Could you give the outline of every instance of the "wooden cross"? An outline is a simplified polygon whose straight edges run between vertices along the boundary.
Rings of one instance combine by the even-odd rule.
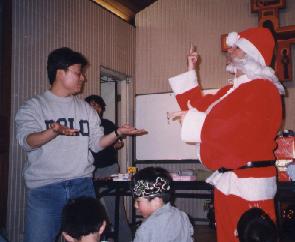
[[[292,65],[291,44],[295,44],[295,25],[280,27],[279,20],[279,9],[282,9],[286,7],[286,0],[251,0],[251,13],[258,13],[259,15],[258,26],[269,28],[273,35],[277,43],[276,46],[276,51],[272,62],[272,66],[275,70],[278,77],[280,81],[288,81],[292,80]],[[225,51],[226,50],[225,41],[225,36],[227,35],[222,35],[222,50]]]

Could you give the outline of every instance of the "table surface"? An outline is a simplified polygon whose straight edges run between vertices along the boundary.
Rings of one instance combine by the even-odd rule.
[[[172,181],[172,198],[185,198],[206,199],[213,199],[213,186],[209,184],[204,181]],[[132,196],[131,188],[132,184],[132,181],[118,181],[106,180],[94,180],[94,185],[97,190],[97,197],[112,196]],[[98,191],[101,187],[106,188],[101,192]]]
[[[209,190],[213,188],[212,186],[204,181],[173,181],[172,183],[173,187],[182,190]],[[119,181],[105,180],[101,180],[97,179],[93,181],[95,185],[100,186],[109,186],[126,188],[130,188],[132,184],[132,181]]]
[[[208,190],[213,189],[213,186],[209,184],[204,181],[173,181],[173,185],[175,189],[184,190]],[[128,189],[132,186],[132,181],[122,181],[102,180],[97,179],[95,180],[94,181],[94,185],[98,186],[102,186],[119,187]],[[287,181],[283,182],[278,182],[278,190],[283,192],[287,191],[288,192],[295,192],[295,181]]]
[[[201,192],[201,196],[195,195],[196,198],[202,198],[202,191],[208,191],[213,190],[213,185],[208,184],[204,181],[173,181],[172,185],[175,191],[176,195],[183,195],[182,197],[195,197],[191,193],[187,193],[188,195],[186,196],[186,191],[196,191]],[[123,181],[101,180],[94,180],[94,185],[96,188],[101,187],[106,187],[109,189],[101,196],[109,195],[109,196],[113,195],[128,196],[132,196],[130,189],[133,181]],[[276,197],[279,200],[284,201],[291,200],[295,200],[295,181],[288,181],[286,182],[278,182],[278,191]],[[203,198],[208,197],[207,195]],[[183,191],[181,192],[178,191]]]

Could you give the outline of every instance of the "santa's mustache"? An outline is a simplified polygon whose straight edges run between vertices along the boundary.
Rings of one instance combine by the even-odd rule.
[[[226,60],[227,64],[226,67],[226,71],[233,74],[236,74],[238,70],[239,70],[246,74],[247,73],[250,71],[253,71],[253,69],[260,68],[260,64],[255,61],[250,57],[246,55],[244,58],[240,58],[232,57],[229,55],[228,54]]]

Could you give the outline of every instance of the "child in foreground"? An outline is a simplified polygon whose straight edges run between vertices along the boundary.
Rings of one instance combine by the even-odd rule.
[[[66,205],[63,210],[62,215],[62,223],[61,228],[63,236],[67,242],[100,242],[100,237],[104,230],[106,225],[106,218],[105,211],[103,207],[97,199],[90,197],[80,197],[75,199],[71,199]]]
[[[135,207],[139,213],[143,216],[144,220],[136,232],[134,242],[167,242],[165,241],[174,242],[193,242],[193,228],[186,214],[170,204],[171,192],[172,194],[171,185],[172,179],[169,173],[165,169],[158,167],[147,167],[135,174],[133,178],[133,195],[135,199]]]
[[[275,223],[271,219],[261,208],[253,207],[245,212],[241,217],[237,225],[237,232],[240,242],[277,242],[278,240],[277,229]]]

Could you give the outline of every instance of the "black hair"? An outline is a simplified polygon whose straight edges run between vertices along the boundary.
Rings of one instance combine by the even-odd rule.
[[[47,72],[49,80],[50,85],[52,85],[56,77],[56,73],[59,69],[63,70],[67,70],[68,67],[75,64],[81,64],[82,69],[83,68],[88,65],[88,61],[85,56],[78,52],[76,52],[71,49],[67,47],[61,47],[63,48],[56,49],[51,52],[48,56],[47,63]]]
[[[96,103],[101,106],[102,110],[103,113],[105,111],[105,107],[106,105],[102,97],[97,95],[91,95],[87,97],[86,96],[85,101],[89,103],[93,101]]]
[[[165,180],[166,181],[168,186],[170,186],[170,190],[164,192],[160,194],[155,195],[146,197],[149,201],[156,197],[161,197],[164,203],[169,203],[167,202],[171,201],[171,196],[173,191],[172,186],[172,178],[168,171],[165,169],[161,167],[147,167],[143,169],[142,169],[135,174],[132,178],[133,184],[137,183],[136,182],[141,180],[152,184],[156,183],[157,178],[161,178]],[[136,197],[138,196],[133,195]]]
[[[106,219],[106,213],[104,208],[98,200],[94,198],[82,196],[75,199],[71,199],[65,206],[62,212],[61,231],[66,233],[72,237],[78,240],[83,236],[93,233],[98,232],[101,226]]]
[[[237,229],[238,235],[240,242],[277,242],[278,238],[276,225],[272,220],[262,209],[258,208],[252,208],[248,210],[241,216],[237,225]]]

